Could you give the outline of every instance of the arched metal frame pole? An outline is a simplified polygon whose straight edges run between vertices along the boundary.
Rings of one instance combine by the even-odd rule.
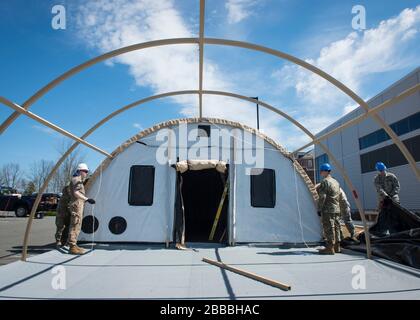
[[[201,119],[203,112],[203,101],[202,96],[203,84],[203,80],[204,58],[204,40],[203,42],[204,37],[205,15],[205,0],[200,0],[200,16],[199,37],[199,90],[199,94],[198,92],[199,98],[199,116]]]
[[[323,143],[319,142],[318,143],[320,146],[329,157],[334,166],[338,169],[344,180],[347,185],[352,192],[352,196],[355,201],[357,209],[358,209],[361,216],[366,236],[366,243],[367,257],[371,260],[371,251],[370,234],[368,229],[367,222],[363,206],[362,205],[358,196],[358,194],[353,184],[346,171],[340,164],[335,157]],[[285,118],[299,128],[313,140],[316,138],[308,129],[299,122],[284,112],[270,105],[263,101],[259,100],[258,99],[258,103],[265,108],[274,112]],[[217,95],[228,96],[255,103],[257,100],[237,94],[218,91],[203,90],[203,94],[212,94]]]
[[[280,51],[259,45],[240,41],[204,37],[202,41],[206,44],[220,45],[238,47],[266,53],[289,61],[311,71],[329,82],[339,89],[363,108],[368,113],[369,107],[366,102],[349,88],[339,81],[327,73],[316,67],[298,58]],[[200,38],[175,38],[173,39],[166,39],[147,42],[124,47],[107,53],[90,60],[66,72],[42,88],[24,103],[22,107],[27,110],[33,103],[61,82],[75,74],[97,63],[125,53],[147,48],[177,44],[199,44]],[[372,114],[368,117],[372,117],[388,134],[407,160],[416,176],[420,182],[420,170],[417,166],[413,156],[395,133],[378,114]],[[0,127],[0,134],[4,132],[16,119],[20,114],[15,111],[9,118],[4,121]]]
[[[404,91],[398,95],[390,99],[371,109],[367,112],[342,124],[323,135],[318,137],[314,140],[308,143],[292,152],[294,154],[300,151],[305,149],[310,146],[328,138],[333,135],[338,133],[349,127],[357,124],[368,118],[370,114],[377,113],[388,107],[393,105],[401,101],[419,91],[420,91],[420,84],[416,84],[416,85]]]
[[[170,39],[155,40],[132,45],[117,49],[106,53],[89,60],[69,70],[53,80],[39,90],[22,104],[22,107],[27,110],[38,100],[48,92],[65,80],[82,71],[100,62],[105,61],[122,54],[144,49],[170,45],[189,44],[198,44],[199,40],[198,38],[174,38]],[[17,112],[15,112],[7,118],[0,126],[0,135],[21,115]]]
[[[274,49],[250,43],[232,40],[211,38],[205,38],[204,40],[205,44],[209,44],[230,46],[239,47],[262,52],[290,61],[314,73],[323,78],[339,89],[363,108],[367,114],[369,107],[365,101],[349,88],[339,81],[327,73],[316,67],[298,58]],[[417,166],[415,159],[407,148],[387,123],[376,113],[367,115],[373,118],[388,134],[407,160],[416,176],[420,182],[420,170]]]
[[[75,142],[61,157],[54,166],[41,188],[34,203],[27,225],[24,240],[21,260],[26,261],[29,236],[33,220],[43,192],[45,191],[50,181],[60,166],[71,153],[79,144],[79,142]],[[132,103],[115,111],[100,121],[87,131],[82,137],[84,139],[108,121],[117,115],[130,109],[150,101],[166,97],[190,94],[197,94],[199,90],[190,90],[186,91],[169,92],[145,98]],[[286,113],[278,109],[263,101],[259,101],[260,105],[278,114],[294,124],[312,139],[316,137],[300,123]],[[358,198],[353,191],[352,195],[355,199],[356,205],[361,215],[364,224],[366,235],[367,253],[367,257],[371,259],[370,239],[363,208]],[[229,92],[208,90],[203,90],[202,93],[205,94],[230,97],[254,103],[257,100],[245,96]],[[327,148],[323,144],[319,143],[320,145],[331,158],[333,163],[341,173],[346,183],[351,190],[355,190],[351,181],[346,172]]]
[[[54,176],[61,165],[80,143],[77,140],[60,158],[51,170],[44,182],[38,191],[38,193],[31,210],[26,227],[23,243],[21,260],[26,262],[27,255],[27,251],[29,240],[29,236],[34,218],[36,213],[43,194],[48,187],[50,181]],[[91,135],[94,131],[100,127],[108,121],[119,114],[133,107],[153,100],[170,96],[173,96],[185,94],[195,94],[198,92],[195,90],[186,91],[172,92],[165,94],[161,94],[145,98],[137,101],[117,110],[113,112],[90,128],[90,129],[83,134],[81,138],[84,139]]]
[[[294,63],[318,75],[328,81],[350,97],[364,109],[367,114],[369,110],[368,104],[350,89],[336,79],[318,68],[306,62],[295,57],[273,49],[254,44],[244,42],[222,39],[204,38],[204,29],[205,0],[200,0],[200,25],[199,38],[179,38],[158,40],[132,45],[109,52],[92,59],[73,68],[58,77],[39,90],[22,105],[24,110],[28,110],[30,106],[49,91],[66,79],[79,72],[97,63],[125,53],[148,48],[174,44],[198,44],[200,49],[199,64],[199,89],[197,92],[199,96],[199,114],[202,118],[202,96],[204,92],[202,89],[204,56],[203,57],[204,44],[209,44],[239,47],[262,52],[276,56]],[[417,167],[414,158],[395,133],[377,113],[367,115],[374,118],[388,134],[406,158],[416,175],[418,180],[420,180],[420,171]],[[352,184],[345,171],[339,164],[327,148],[320,142],[318,142],[331,159],[342,174],[344,179],[351,189],[354,190]],[[32,221],[40,199],[38,201],[31,212],[25,235],[25,249],[21,256],[26,258],[27,241]],[[367,245],[368,257],[370,257],[370,248],[369,237],[363,210],[357,196],[353,195],[363,220],[367,237]],[[19,114],[16,110],[13,114],[0,125],[0,135],[18,118]],[[58,168],[59,164],[71,153],[70,148],[57,164],[49,177],[53,175]],[[284,113],[265,103],[260,104],[281,115]],[[208,94],[216,94],[230,96],[234,97],[234,94],[213,91],[213,93],[208,92]],[[314,141],[315,137],[305,128],[305,131]],[[237,95],[237,98],[251,101],[246,97]],[[293,123],[297,124],[302,130],[304,127],[293,119]],[[79,144],[77,141],[72,147]],[[97,126],[100,126],[101,120]],[[172,95],[168,93],[167,96]]]

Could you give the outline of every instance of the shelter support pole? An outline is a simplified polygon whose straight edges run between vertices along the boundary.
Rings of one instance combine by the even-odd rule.
[[[168,180],[168,185],[166,186],[170,187],[171,186],[170,181],[170,174],[172,171],[171,165],[174,163],[172,162],[173,156],[173,151],[172,132],[173,132],[169,127],[168,130],[168,146],[167,146],[168,164],[167,168],[168,174],[167,173]],[[168,208],[166,216],[166,248],[169,248],[170,239],[170,237],[171,239],[169,226],[170,222],[170,215],[173,209],[173,206],[171,210],[171,202],[170,204],[168,200]]]
[[[204,40],[203,42],[204,36],[205,14],[205,0],[200,0],[200,13],[199,34],[199,117],[202,118],[203,104],[203,96],[202,92],[203,88],[203,80],[204,58]]]
[[[203,258],[202,261],[218,267],[224,269],[228,270],[246,277],[263,283],[283,290],[287,291],[291,290],[291,286],[271,279],[263,277],[253,273],[234,267],[233,267],[221,262],[212,260],[207,258]]]
[[[199,38],[175,38],[171,39],[165,39],[146,42],[132,45],[111,51],[85,62],[67,71],[43,87],[27,100],[23,103],[22,107],[26,110],[37,100],[63,81],[77,73],[97,63],[117,56],[126,53],[147,48],[177,44],[199,43]],[[347,95],[358,104],[367,112],[369,108],[368,104],[352,90],[336,79],[324,71],[309,63],[296,57],[274,49],[251,43],[226,39],[206,38],[202,37],[203,44],[220,45],[238,47],[261,52],[281,58],[298,65],[316,74],[329,82]],[[413,156],[391,128],[385,122],[377,113],[369,116],[371,116],[388,134],[407,160],[419,181],[420,181],[420,170],[417,166]],[[16,119],[21,113],[15,111],[13,114],[0,125],[0,134],[2,134]]]
[[[110,154],[103,150],[78,137],[71,133],[48,121],[28,111],[16,104],[3,97],[0,97],[0,102],[13,109],[19,113],[23,114],[36,121],[61,134],[71,139],[83,144],[88,147],[108,157],[112,157]]]
[[[229,175],[229,208],[230,206],[229,215],[229,222],[228,231],[229,229],[228,240],[230,246],[235,246],[236,240],[236,140],[234,136],[231,136],[230,141],[230,152]],[[234,135],[237,133],[234,131]]]
[[[179,44],[198,44],[198,38],[173,38],[171,39],[167,39],[155,40],[131,45],[107,52],[70,69],[53,80],[40,89],[23,103],[22,106],[26,111],[39,99],[54,88],[67,79],[84,70],[98,63],[126,53],[149,48]],[[5,132],[10,125],[19,117],[20,113],[16,111],[8,117],[0,126],[0,135]]]
[[[361,122],[367,118],[372,114],[376,114],[386,108],[399,102],[409,96],[419,91],[420,91],[420,84],[418,84],[406,90],[400,94],[392,98],[373,108],[361,115],[333,129],[327,133],[314,139],[314,140],[297,149],[292,153],[294,154],[300,151],[305,149],[310,146],[328,138],[339,132],[340,132],[351,126],[355,125]]]

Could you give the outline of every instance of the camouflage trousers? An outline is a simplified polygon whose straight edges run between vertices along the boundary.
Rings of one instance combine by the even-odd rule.
[[[70,206],[70,214],[71,212],[70,219],[69,235],[68,242],[71,247],[72,246],[77,244],[77,240],[80,233],[81,229],[83,214],[84,203],[80,201],[79,201],[72,203]]]
[[[344,222],[346,226],[346,227],[352,237],[355,233],[355,228],[351,217],[351,213],[350,210],[346,210],[346,211],[341,213],[341,218]],[[343,235],[341,231],[341,226],[340,229],[340,233],[341,239],[343,239]]]
[[[341,233],[340,220],[340,213],[321,212],[321,217],[324,235],[326,240],[327,244],[333,244],[341,241],[341,236],[340,231]]]
[[[70,225],[70,220],[71,214],[68,208],[58,207],[57,210],[55,224],[56,222],[56,228],[55,239],[58,243],[58,241],[63,242],[61,243],[67,242],[68,234],[68,229]]]

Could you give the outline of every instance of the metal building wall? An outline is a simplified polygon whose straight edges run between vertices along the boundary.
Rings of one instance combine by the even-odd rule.
[[[359,148],[359,138],[380,129],[376,122],[370,118],[356,125],[348,128],[330,138],[325,141],[333,154],[344,166],[358,191],[361,200],[365,209],[375,209],[377,204],[376,193],[374,189],[373,182],[376,172],[361,173],[360,155],[387,146],[392,145],[392,141],[388,140],[361,150]],[[407,164],[388,169],[397,175],[401,184],[401,191],[400,196],[402,205],[413,210],[420,211],[420,184]],[[382,111],[380,114],[385,120],[389,124],[396,122],[420,111],[420,92],[410,96],[399,103]],[[391,98],[420,82],[420,67],[419,67],[367,102],[370,107],[374,107]],[[316,135],[319,136],[328,132],[343,123],[363,113],[363,110],[359,107],[346,115]],[[420,135],[420,129],[398,136],[403,140]],[[315,158],[323,154],[323,152],[319,146],[315,146]],[[355,204],[349,193],[350,191],[344,188],[346,192],[353,208],[355,208]],[[340,183],[344,186],[344,182],[341,176],[336,176]]]

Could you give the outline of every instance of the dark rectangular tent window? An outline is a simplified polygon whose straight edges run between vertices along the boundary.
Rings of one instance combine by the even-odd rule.
[[[210,125],[198,125],[198,137],[210,137],[211,132]]]
[[[151,206],[153,203],[154,188],[155,166],[135,165],[130,168],[129,189],[128,199],[128,203],[133,206]]]
[[[253,207],[274,208],[276,201],[276,190],[275,171],[272,169],[251,169],[251,206]]]

